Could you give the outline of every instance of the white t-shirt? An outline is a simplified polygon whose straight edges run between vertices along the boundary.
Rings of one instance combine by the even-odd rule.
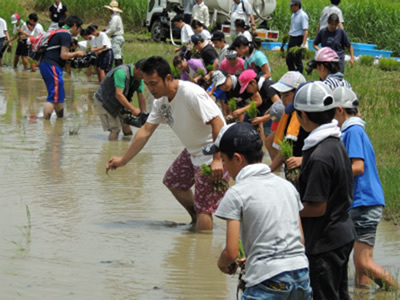
[[[190,25],[186,24],[182,27],[181,32],[181,41],[182,45],[185,44],[189,44],[187,43],[191,42],[191,36],[195,34],[194,33]]]
[[[234,24],[236,19],[242,19],[246,22],[244,23],[248,25],[250,24],[250,14],[254,15],[252,7],[248,0],[243,0],[238,3],[239,4],[234,3],[232,7],[231,16],[231,29],[234,33],[235,29],[235,28]]]
[[[246,37],[249,42],[253,41],[252,40],[252,36],[251,33],[247,30],[246,29],[243,33],[241,32],[237,32],[237,36],[244,35],[242,36]]]
[[[209,31],[205,29],[203,29],[201,33],[200,34],[200,35],[203,39],[205,41],[210,41],[211,39],[211,35]]]
[[[30,34],[35,37],[36,37],[40,34],[44,32],[44,30],[41,24],[37,23],[34,28],[32,32]]]
[[[199,6],[197,3],[193,6],[192,13],[192,18],[199,21],[207,27],[209,27],[209,12],[208,7],[204,4],[204,0]]]
[[[101,46],[106,46],[106,49],[111,49],[111,42],[109,39],[109,38],[105,32],[100,32],[99,36],[95,37],[93,41],[92,47],[94,48],[103,47]]]
[[[327,6],[325,7],[322,12],[320,19],[320,30],[328,26],[328,19],[331,14],[337,14],[339,19],[340,24],[341,23],[344,23],[344,20],[343,15],[341,10],[338,6],[331,4],[333,5]]]
[[[7,26],[7,24],[5,20],[1,18],[0,19],[0,38],[2,38],[6,37],[4,33],[4,31],[8,31]]]
[[[224,118],[220,110],[216,104],[201,87],[191,82],[179,80],[179,84],[177,92],[174,98],[169,102],[167,96],[154,100],[151,113],[146,121],[153,124],[159,124],[161,123],[168,124],[178,137],[191,155],[192,163],[196,166],[201,166],[202,163],[209,164],[213,161],[213,156],[205,156],[202,152],[202,147],[213,142],[212,131],[212,126],[206,124],[218,115],[225,124]]]
[[[303,209],[299,194],[294,186],[286,180],[272,173],[267,165],[260,163],[258,164],[251,164],[241,169],[236,178],[236,184],[227,191],[220,203],[215,215],[220,218],[240,221],[241,239],[246,256],[246,271],[245,278],[247,288],[255,285],[286,271],[308,268],[308,262],[302,240],[299,224],[299,211]]]

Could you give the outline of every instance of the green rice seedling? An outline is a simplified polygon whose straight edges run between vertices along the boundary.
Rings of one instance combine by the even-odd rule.
[[[218,193],[223,194],[228,190],[229,186],[229,182],[225,179],[224,178],[220,180],[212,183],[212,188],[214,192]],[[199,172],[203,175],[204,175],[210,178],[212,174],[211,167],[205,164],[202,164]]]
[[[200,69],[197,70],[197,74],[203,77],[204,79],[205,75],[206,75],[204,70],[200,68]]]
[[[179,79],[181,76],[181,71],[173,65],[172,64],[170,65],[171,69],[172,75],[175,79]]]
[[[25,208],[27,220],[27,224],[24,226],[17,226],[20,231],[22,235],[22,241],[18,241],[13,240],[10,242],[16,246],[17,246],[19,252],[27,252],[25,251],[29,249],[29,247],[31,240],[31,215],[30,210],[28,205],[25,205]]]
[[[230,99],[228,102],[228,106],[231,111],[232,112],[236,110],[237,108],[237,103],[235,99]]]
[[[293,145],[291,141],[287,139],[282,140],[284,141],[279,140],[281,151],[282,156],[285,161],[289,158],[293,156]],[[291,182],[295,185],[297,185],[300,173],[300,168],[290,169],[290,170],[286,167],[285,163],[284,171],[286,179]]]
[[[395,71],[400,70],[400,62],[394,59],[386,58],[381,58],[379,59],[379,63],[378,65],[381,70],[388,71]]]
[[[375,58],[373,56],[367,55],[364,55],[360,56],[360,61],[361,65],[368,66],[372,66],[374,62]]]
[[[240,238],[239,241],[239,254],[238,258],[240,259],[246,256],[245,255],[245,254],[241,240]]]
[[[303,50],[302,49],[302,48],[298,46],[296,46],[291,48],[288,50],[288,54],[289,53],[292,55],[296,55]]]
[[[252,100],[249,107],[246,111],[246,112],[248,115],[250,119],[256,118],[258,113],[258,110],[254,100]]]

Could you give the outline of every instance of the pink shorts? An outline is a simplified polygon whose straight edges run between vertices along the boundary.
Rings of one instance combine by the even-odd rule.
[[[184,149],[167,171],[164,177],[163,182],[167,187],[182,190],[189,190],[193,185],[195,186],[194,199],[194,208],[197,213],[211,213],[215,212],[224,193],[212,191],[212,180],[207,176],[200,173],[201,167],[193,165],[188,151]],[[229,182],[229,173],[224,169],[224,178]]]

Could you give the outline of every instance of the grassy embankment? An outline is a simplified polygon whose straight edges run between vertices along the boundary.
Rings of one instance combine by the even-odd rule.
[[[372,66],[361,65],[358,61],[351,70],[347,65],[346,78],[352,85],[360,100],[360,109],[363,117],[367,122],[366,128],[375,149],[378,167],[386,199],[385,217],[396,222],[400,221],[400,122],[400,72],[389,72],[380,70],[376,65]],[[354,41],[374,43],[380,47],[398,52],[398,39],[400,27],[400,18],[395,16],[400,15],[400,4],[396,1],[348,0],[341,4],[345,19],[345,27]],[[126,6],[127,1],[120,1],[120,7],[125,11],[123,16],[127,28],[131,28],[131,32],[126,35],[127,42],[124,51],[125,61],[135,61],[141,58],[153,55],[161,55],[171,62],[174,54],[172,45],[136,41],[137,33],[133,33],[133,28],[141,23],[145,15],[145,0],[131,1],[141,9],[130,14]],[[68,5],[70,12],[83,16],[86,24],[95,22],[101,25],[107,25],[109,18],[107,11],[103,11],[103,5],[110,1],[82,1],[70,0]],[[327,1],[319,0],[304,1],[304,9],[310,14],[310,37],[314,36],[320,12]],[[287,31],[290,12],[286,0],[278,0],[273,24],[283,32]],[[278,80],[287,70],[284,59],[277,52],[267,51],[267,55],[271,64],[273,80]],[[11,15],[15,11],[21,11],[22,5],[9,1],[0,8],[0,15],[5,16]],[[44,2],[41,6],[35,5],[37,11],[40,6],[42,11],[52,1],[35,0],[35,3]],[[319,80],[314,72],[311,76],[307,76],[307,80]],[[30,11],[26,11],[20,15],[28,15]],[[5,60],[9,60],[11,56],[6,54]],[[94,19],[96,15],[100,19]]]

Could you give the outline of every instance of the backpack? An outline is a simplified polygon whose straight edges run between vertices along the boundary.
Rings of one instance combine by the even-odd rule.
[[[69,30],[65,29],[56,29],[58,30],[53,30],[39,34],[37,37],[29,37],[28,41],[27,42],[31,47],[31,51],[32,51],[34,55],[40,55],[44,54],[47,50],[51,50],[62,47],[60,46],[62,45],[57,45],[49,47],[48,46],[50,40],[56,33],[61,32],[66,32],[70,33]]]

